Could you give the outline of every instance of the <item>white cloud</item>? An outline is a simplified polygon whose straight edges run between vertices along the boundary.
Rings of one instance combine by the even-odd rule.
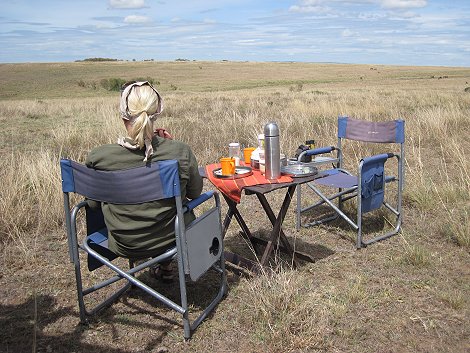
[[[387,9],[394,10],[403,10],[417,8],[421,8],[427,6],[427,0],[299,0],[297,5],[294,5],[289,8],[289,12],[306,13],[318,12],[322,13],[332,9],[325,6],[328,4],[334,7],[343,6],[354,4],[359,5],[366,5],[375,4]]]
[[[419,15],[411,11],[404,11],[406,12],[402,12],[400,15],[401,18],[410,19],[414,18],[419,16]]]
[[[322,14],[330,11],[331,9],[325,6],[321,5],[325,3],[325,0],[300,0],[298,5],[294,5],[289,8],[289,12],[300,13],[317,13]]]
[[[325,1],[322,0],[302,0],[301,3],[304,6],[314,6],[319,5]]]
[[[381,2],[381,6],[388,9],[404,9],[417,8],[421,8],[427,6],[427,0],[382,0]]]
[[[145,7],[145,0],[109,0],[109,5],[111,8],[122,9],[136,9]]]
[[[289,8],[290,13],[291,12],[302,13],[322,13],[326,12],[326,8],[319,6],[302,6],[294,5]]]
[[[136,15],[132,15],[125,17],[124,22],[130,24],[136,24],[147,23],[151,22],[151,19],[149,17]]]
[[[207,18],[203,20],[203,23],[206,24],[213,24],[217,23],[217,21],[213,19]]]
[[[344,37],[351,37],[356,35],[356,33],[349,29],[344,29],[341,34],[343,38]]]
[[[383,13],[373,12],[362,12],[357,15],[358,19],[360,19],[366,21],[375,21],[384,19],[388,16],[387,15]]]

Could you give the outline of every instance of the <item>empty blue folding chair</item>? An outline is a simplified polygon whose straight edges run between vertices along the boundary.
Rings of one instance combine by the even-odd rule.
[[[301,187],[297,188],[297,200],[296,215],[297,229],[322,224],[340,217],[347,221],[357,232],[356,247],[360,248],[372,243],[389,237],[396,234],[400,231],[402,220],[402,197],[404,172],[403,168],[404,154],[404,120],[399,120],[380,122],[374,122],[355,119],[347,117],[338,117],[338,145],[304,151],[298,158],[299,162],[304,156],[320,156],[337,154],[333,159],[334,167],[322,173],[322,177],[306,185],[321,199],[317,203],[304,207],[302,205],[302,194]],[[372,143],[396,145],[395,152],[389,152],[360,159],[356,175],[344,169],[343,139]],[[366,240],[363,233],[363,214],[379,209],[383,206],[393,215],[392,230],[383,234],[376,235]],[[332,214],[302,223],[302,215],[308,214],[312,215],[315,208],[327,205],[333,210]],[[343,202],[350,199],[357,199],[357,216],[354,220],[342,211]],[[397,169],[390,175],[385,174],[391,169],[385,169],[385,163],[391,158],[396,158]],[[385,186],[391,182],[397,182],[397,191],[389,193],[385,193]],[[326,193],[325,189],[332,188],[338,191],[332,194]],[[386,201],[390,194],[394,201]]]
[[[200,324],[222,299],[227,290],[224,263],[224,255],[219,197],[216,192],[207,192],[183,205],[180,193],[180,186],[177,160],[161,161],[135,168],[117,171],[98,171],[70,160],[62,159],[60,163],[62,176],[62,186],[70,260],[74,264],[81,322],[86,322],[88,317],[112,303],[132,286],[136,286],[169,307],[182,315],[184,338],[189,339],[194,329]],[[129,259],[129,269],[122,269],[113,262],[118,256],[107,247],[108,234],[101,210],[97,211],[89,208],[86,201],[81,201],[72,207],[69,193],[75,193],[93,200],[117,204],[135,204],[170,198],[174,199],[177,213],[175,224],[176,245],[165,252],[134,267],[135,263],[134,259]],[[144,269],[176,257],[178,263],[179,285],[181,302],[177,303],[158,292],[136,277],[136,273]],[[220,276],[218,292],[210,303],[194,321],[190,322],[186,288],[187,276],[195,282],[212,267]],[[105,265],[114,272],[114,276],[85,289],[82,279],[83,271],[80,263],[79,250],[87,254],[88,270],[93,271]],[[91,309],[85,303],[86,296],[121,280],[125,282],[123,287]],[[214,205],[197,218],[185,227],[183,215],[206,201],[213,199]],[[82,208],[86,211],[87,234],[82,241],[77,237],[77,220]]]

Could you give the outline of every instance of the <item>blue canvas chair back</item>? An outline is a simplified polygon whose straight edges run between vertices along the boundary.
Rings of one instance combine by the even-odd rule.
[[[359,120],[344,116],[340,116],[338,119],[338,138],[344,138],[358,141],[378,143],[396,143],[400,144],[404,143],[405,138],[404,133],[404,120],[397,120],[382,122],[375,122]]]
[[[174,160],[161,161],[143,166],[122,170],[112,171],[104,171],[96,170],[70,160],[62,159],[60,163],[62,175],[62,192],[74,192],[92,200],[117,204],[136,204],[180,196],[180,187],[178,169],[178,162]],[[87,235],[91,235],[88,242],[91,248],[110,260],[114,259],[118,256],[108,249],[108,234],[101,209],[96,210],[87,210],[86,215]],[[87,267],[92,271],[104,265],[92,256],[88,256]]]
[[[397,120],[381,122],[375,122],[359,120],[344,116],[338,117],[338,140],[346,139],[365,142],[378,143],[393,143],[402,145],[405,139],[404,132],[404,120]],[[362,205],[361,212],[365,213],[380,208],[384,199],[385,178],[384,173],[384,162],[391,156],[387,154],[381,154],[371,157],[365,158],[361,161],[362,165],[360,180]]]
[[[149,163],[144,166],[122,170],[114,171],[106,171],[96,170],[67,159],[64,159],[60,161],[62,176],[62,188],[63,192],[74,192],[93,200],[118,204],[138,204],[168,198],[181,196],[178,169],[178,161],[174,160],[159,161],[154,163]]]

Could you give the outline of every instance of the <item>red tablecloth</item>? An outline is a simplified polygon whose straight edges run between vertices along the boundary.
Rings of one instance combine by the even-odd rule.
[[[292,182],[294,180],[289,176],[282,176],[279,178],[274,180],[270,180],[266,179],[264,175],[258,170],[253,170],[253,174],[249,176],[241,178],[235,179],[226,179],[216,178],[213,174],[213,170],[221,167],[219,163],[207,165],[205,168],[207,178],[209,179],[214,186],[231,199],[237,203],[240,203],[241,195],[243,187],[265,184],[286,183]]]

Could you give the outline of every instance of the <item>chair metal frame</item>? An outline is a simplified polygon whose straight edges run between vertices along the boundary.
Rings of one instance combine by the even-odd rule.
[[[299,162],[305,156],[317,156],[336,152],[336,158],[329,158],[334,168],[324,171],[325,176],[307,184],[308,188],[314,191],[321,201],[307,207],[302,207],[301,202],[302,198],[300,186],[297,190],[296,225],[297,231],[302,227],[309,227],[325,223],[341,217],[357,232],[356,243],[357,250],[370,244],[390,237],[396,234],[401,230],[402,220],[402,196],[404,184],[404,170],[403,166],[404,156],[404,120],[397,120],[382,122],[374,122],[355,119],[341,115],[338,119],[338,141],[337,146],[324,147],[305,151],[297,157]],[[369,168],[373,168],[378,164],[383,169],[386,161],[392,158],[397,158],[396,176],[383,176],[380,187],[385,193],[385,184],[392,182],[397,182],[396,205],[392,205],[384,199],[378,204],[371,206],[364,206],[365,194],[363,174]],[[344,169],[342,141],[344,139],[370,143],[391,144],[399,145],[400,153],[388,153],[371,156],[361,159],[359,163],[356,176]],[[393,230],[366,240],[362,231],[363,214],[377,209],[384,205],[396,218],[393,225]],[[324,204],[328,205],[335,213],[302,225],[301,214]],[[357,215],[355,221],[347,216],[342,210],[343,203],[353,198],[357,199]],[[331,195],[325,195],[318,185],[324,185],[337,188],[338,192]],[[334,204],[333,200],[337,200],[338,205]]]
[[[217,305],[227,292],[227,287],[219,196],[217,192],[209,191],[183,205],[181,197],[177,160],[172,160],[149,163],[145,166],[118,171],[98,171],[67,159],[62,159],[60,163],[62,176],[62,187],[64,202],[65,219],[70,260],[74,265],[81,323],[86,323],[88,318],[111,304],[130,288],[136,286],[178,313],[182,315],[184,334],[185,339],[189,339],[192,333]],[[91,209],[85,201],[78,202],[75,206],[71,206],[70,193],[75,193],[89,199],[118,204],[131,204],[147,202],[158,199],[173,198],[176,206],[175,237],[175,245],[163,253],[135,266],[135,259],[129,259],[129,270],[121,269],[111,261],[119,257],[107,248],[107,232],[101,210],[97,212]],[[164,261],[177,258],[181,303],[176,303],[150,287],[135,276],[137,272]],[[211,268],[220,274],[220,288],[211,302],[194,321],[190,322],[186,287],[187,277],[194,281]],[[104,265],[116,273],[113,277],[84,289],[79,253],[80,250],[88,255],[88,266],[90,271]],[[102,302],[90,309],[86,306],[84,297],[121,280],[125,280],[125,284]],[[185,227],[183,215],[210,199],[214,200],[214,206],[198,217],[191,223]],[[87,235],[80,244],[77,233],[77,220],[81,209],[86,209],[87,227]],[[201,255],[201,249],[208,252]],[[149,182],[141,182],[142,178]]]

